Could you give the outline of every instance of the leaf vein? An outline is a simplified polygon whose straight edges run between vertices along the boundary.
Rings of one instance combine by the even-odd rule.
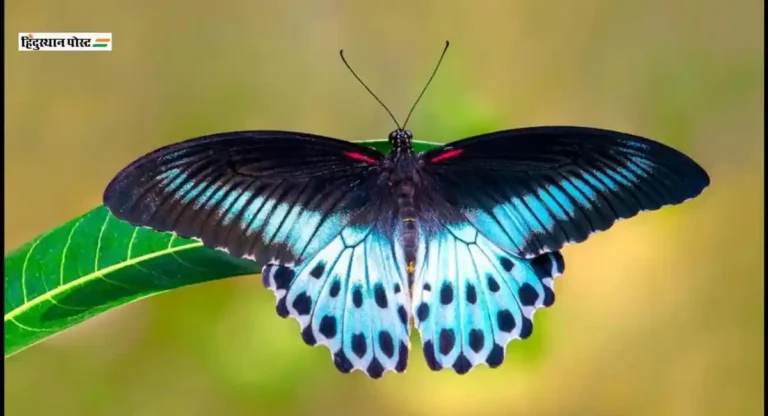
[[[15,319],[11,319],[12,322],[22,328],[26,330],[37,332],[48,332],[55,331],[58,329],[56,328],[50,329],[38,328],[30,327],[22,324],[16,320]]]
[[[99,236],[97,242],[97,246],[95,255],[94,268],[94,272],[98,271],[99,267],[98,265],[99,263],[99,259],[103,235],[109,220],[110,216],[111,215],[106,215],[105,220],[100,231]]]
[[[180,258],[177,254],[172,252],[171,254],[174,259],[181,264],[190,268],[195,269],[207,272],[213,270],[210,268],[205,268],[190,264]],[[168,245],[167,249],[170,249],[175,238],[176,238],[176,234],[172,234],[171,238]]]
[[[140,228],[136,227],[133,232],[130,240],[128,245],[127,254],[127,260],[131,259],[132,252],[132,248],[138,232]]]
[[[23,303],[27,303],[28,300],[26,288],[26,279],[27,275],[26,272],[29,259],[32,253],[35,248],[40,242],[44,236],[41,236],[33,243],[26,255],[22,268],[22,279],[21,283],[23,298]]]
[[[62,256],[60,264],[60,275],[59,284],[62,285],[64,284],[64,267],[66,259],[66,255],[68,251],[74,232],[77,228],[82,222],[86,217],[82,217],[79,221],[77,221],[71,229],[64,247],[62,252]]]
[[[170,278],[161,273],[155,272],[157,271],[149,270],[147,269],[138,264],[132,264],[132,266],[137,268],[143,272],[147,274],[149,274],[154,275],[159,277],[163,280],[171,284],[174,284],[173,279]]]

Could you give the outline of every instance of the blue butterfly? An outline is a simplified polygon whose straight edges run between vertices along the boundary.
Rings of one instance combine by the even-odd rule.
[[[298,319],[306,344],[328,346],[336,367],[344,373],[359,369],[376,379],[388,371],[404,372],[407,365],[411,325],[420,331],[426,361],[432,370],[450,368],[462,375],[481,363],[493,367],[501,366],[508,342],[532,336],[534,311],[554,304],[553,281],[565,269],[560,250],[565,244],[584,241],[590,234],[610,228],[615,221],[695,197],[710,183],[707,173],[689,157],[665,145],[633,135],[585,127],[537,127],[508,130],[472,137],[417,154],[413,149],[411,132],[399,127],[388,135],[392,150],[386,155],[366,146],[311,134],[280,131],[243,131],[206,136],[167,146],[138,159],[120,172],[105,189],[104,203],[116,217],[131,223],[202,240],[205,245],[264,264],[262,282],[277,295],[277,315]]]

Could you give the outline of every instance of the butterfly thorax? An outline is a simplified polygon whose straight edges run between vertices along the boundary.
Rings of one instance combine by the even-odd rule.
[[[400,156],[413,155],[412,140],[413,137],[410,131],[403,129],[398,129],[390,132],[388,139],[392,148],[391,153],[395,158],[399,158]]]

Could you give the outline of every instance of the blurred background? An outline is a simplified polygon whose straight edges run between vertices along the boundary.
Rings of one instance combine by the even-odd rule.
[[[446,39],[453,41],[443,66],[410,123],[417,139],[444,142],[498,129],[547,124],[596,126],[644,135],[684,151],[708,170],[713,185],[694,201],[618,223],[612,230],[565,249],[566,274],[558,280],[556,305],[537,314],[533,338],[511,343],[504,366],[493,371],[484,366],[465,376],[427,370],[416,337],[407,373],[372,381],[360,372],[345,376],[336,371],[326,349],[304,346],[296,322],[277,318],[273,298],[256,277],[231,279],[175,291],[108,312],[5,360],[5,412],[10,415],[470,415],[759,415],[764,409],[764,235],[763,2],[758,0],[718,1],[437,1],[189,1],[46,0],[5,2],[5,252],[98,205],[106,183],[123,165],[159,146],[204,134],[243,129],[281,129],[303,131],[354,140],[382,138],[394,127],[386,114],[343,67],[337,52],[343,47],[352,66],[402,119],[426,80]],[[24,32],[113,32],[114,50],[106,53],[18,53],[17,33]]]

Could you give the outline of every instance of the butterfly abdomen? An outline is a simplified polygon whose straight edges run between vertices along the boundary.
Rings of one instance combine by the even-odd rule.
[[[403,180],[395,185],[395,193],[397,198],[398,208],[398,218],[401,223],[401,241],[406,260],[409,283],[412,283],[419,240],[419,233],[417,225],[418,211],[414,202],[414,196],[416,188],[416,184],[410,180]]]

